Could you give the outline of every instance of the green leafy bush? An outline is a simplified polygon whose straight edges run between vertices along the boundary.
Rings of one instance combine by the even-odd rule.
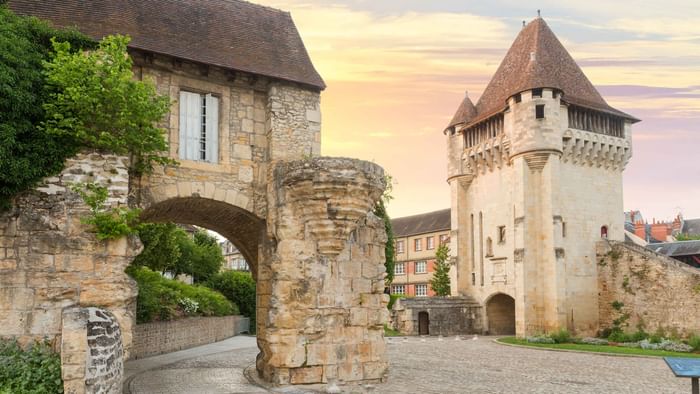
[[[217,274],[211,277],[206,285],[211,288],[223,294],[226,298],[239,307],[240,313],[250,318],[251,333],[254,329],[256,320],[256,285],[250,273],[238,271],[225,271]]]
[[[649,338],[649,334],[647,333],[643,330],[638,330],[638,331],[632,334],[630,338],[632,342],[638,342]]]
[[[172,320],[187,316],[220,316],[239,314],[237,306],[233,304],[222,294],[206,287],[197,285],[190,285],[174,280],[168,279],[146,267],[133,266],[127,267],[127,273],[137,281],[139,288],[139,293],[137,299],[137,323],[145,323],[157,320]],[[192,307],[192,303],[196,303],[196,311]]]
[[[572,342],[572,337],[570,333],[565,329],[561,329],[557,331],[549,334],[549,337],[553,339],[555,343],[568,343]]]
[[[53,53],[51,40],[54,36],[56,40],[70,42],[75,50],[95,47],[95,43],[87,37],[74,30],[58,30],[35,18],[17,16],[0,3],[0,210],[8,208],[12,197],[18,193],[30,188],[43,178],[59,173],[63,168],[65,159],[77,153],[79,146],[70,136],[61,136],[46,133],[38,126],[47,119],[43,104],[47,101],[49,92],[46,88],[46,76],[43,71],[43,62],[50,59]]]
[[[124,207],[105,208],[105,206],[108,196],[108,190],[106,187],[92,183],[81,183],[73,185],[71,189],[80,195],[83,200],[90,208],[90,214],[80,219],[82,223],[90,225],[96,233],[96,237],[100,240],[117,239],[124,236],[136,234],[138,218],[141,210]]]
[[[60,356],[52,350],[48,343],[36,343],[24,351],[15,341],[0,339],[0,393],[29,394],[63,393],[63,383],[61,377],[61,369]]]
[[[689,337],[687,341],[688,345],[692,347],[694,351],[700,351],[700,336],[696,333],[692,333]]]
[[[613,330],[607,339],[611,342],[623,343],[628,342],[633,342],[632,337],[631,335],[624,332],[620,330]]]

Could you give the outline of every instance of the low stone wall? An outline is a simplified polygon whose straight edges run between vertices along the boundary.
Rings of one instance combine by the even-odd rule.
[[[673,259],[660,255],[640,246],[625,243],[607,242],[598,242],[597,251],[599,298],[599,320],[601,329],[610,328],[613,320],[628,313],[628,327],[629,331],[636,331],[640,323],[647,332],[653,332],[659,328],[684,336],[700,330],[700,270]],[[613,307],[613,302],[621,303],[622,307],[618,310]]]
[[[62,377],[64,381],[64,393],[69,394],[76,394],[105,393],[116,394],[121,393],[124,373],[123,358],[124,354],[120,327],[114,315],[108,311],[92,307],[86,308],[75,307],[65,309],[62,314],[62,329],[61,352]]]
[[[439,335],[448,336],[452,335],[481,333],[483,329],[481,318],[482,314],[481,307],[478,302],[469,297],[426,297],[422,298],[407,298],[397,300],[392,309],[392,326],[404,335],[419,335],[419,313],[427,311],[429,323],[429,335]]]
[[[141,358],[175,351],[219,341],[249,330],[249,319],[242,316],[224,316],[222,317],[196,317],[172,321],[141,324],[136,325],[133,335],[133,347],[130,355],[131,359]]]

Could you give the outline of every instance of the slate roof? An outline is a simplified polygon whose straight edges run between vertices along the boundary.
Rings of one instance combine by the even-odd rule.
[[[130,48],[171,56],[185,60],[297,82],[319,89],[325,89],[325,83],[315,69],[289,13],[239,0],[73,0],[10,0],[9,7],[18,14],[29,15],[48,20],[58,27],[74,27],[97,40],[114,33],[127,34],[132,37]]]
[[[449,129],[455,126],[465,124],[476,116],[476,108],[466,92],[465,97],[454,115],[447,128]]]
[[[515,94],[535,88],[554,88],[563,92],[562,99],[566,102],[623,117],[635,122],[637,119],[608,105],[557,38],[542,18],[538,17],[526,25],[518,35],[476,105],[476,114],[467,121],[473,124],[505,109],[507,99]]]
[[[450,208],[422,214],[392,219],[392,226],[395,237],[402,237],[433,232],[448,230],[451,228]]]
[[[700,219],[685,219],[687,220],[683,220],[683,225],[681,231],[682,233],[687,234],[696,235],[700,235]]]
[[[650,244],[646,247],[660,254],[661,254],[673,257],[677,256],[700,255],[700,240],[692,240],[690,241],[683,241],[662,243]]]

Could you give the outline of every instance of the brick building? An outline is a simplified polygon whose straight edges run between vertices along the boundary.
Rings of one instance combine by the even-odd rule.
[[[390,289],[392,294],[402,294],[420,297],[434,295],[429,283],[435,268],[435,253],[439,245],[443,243],[449,243],[450,221],[450,208],[437,211],[393,219],[392,224],[395,240],[396,253],[395,276]],[[453,278],[453,289],[456,289],[456,282]]]

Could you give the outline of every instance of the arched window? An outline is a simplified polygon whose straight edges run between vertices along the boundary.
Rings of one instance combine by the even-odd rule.
[[[604,226],[601,227],[601,238],[608,238],[608,227],[604,225]]]

